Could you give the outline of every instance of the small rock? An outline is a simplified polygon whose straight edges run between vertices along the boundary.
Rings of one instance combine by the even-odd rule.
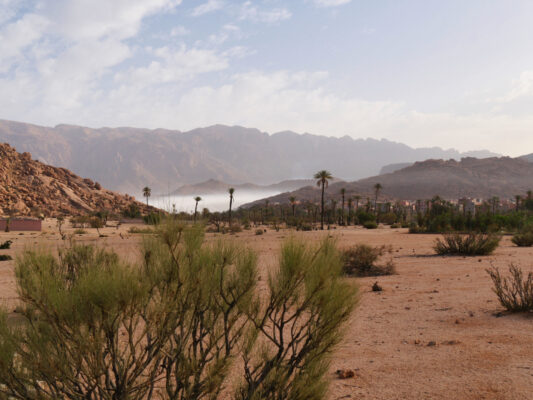
[[[427,344],[428,347],[432,347],[436,346],[436,342],[434,341],[429,341]]]
[[[339,369],[341,370],[337,370],[336,372],[338,379],[347,379],[352,378],[355,376],[355,372],[353,370],[349,369]]]

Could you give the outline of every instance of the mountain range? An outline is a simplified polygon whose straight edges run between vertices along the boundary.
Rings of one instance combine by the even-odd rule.
[[[188,184],[182,186],[169,194],[173,196],[183,196],[188,195],[192,196],[199,195],[224,194],[228,192],[229,188],[233,187],[238,192],[246,192],[267,193],[293,191],[306,186],[313,184],[313,180],[307,180],[303,179],[299,180],[288,180],[280,182],[276,184],[268,185],[259,185],[250,183],[240,184],[231,184],[211,179],[197,184]]]
[[[503,200],[512,198],[516,195],[524,195],[528,190],[533,189],[533,163],[523,158],[497,157],[481,159],[468,157],[460,160],[428,160],[421,162],[416,162],[412,165],[394,172],[359,180],[354,182],[342,182],[330,184],[327,190],[327,197],[339,200],[341,187],[346,189],[346,197],[358,195],[365,199],[369,197],[373,199],[375,192],[374,187],[378,182],[383,187],[380,193],[381,199],[401,199],[406,200],[429,199],[436,195],[449,200],[458,199],[464,197],[489,199],[495,195]],[[305,187],[295,191],[284,193],[268,198],[271,204],[278,203],[288,203],[289,197],[293,196],[300,201],[310,201],[317,202],[320,198],[320,189],[314,185]],[[264,203],[264,199],[244,206]]]
[[[20,151],[32,153],[34,157],[44,163],[66,168],[81,176],[88,176],[113,190],[138,194],[145,185],[151,187],[154,193],[167,193],[180,185],[193,184],[211,179],[238,184],[249,182],[260,185],[268,185],[288,179],[309,179],[318,170],[326,169],[343,180],[354,180],[378,174],[382,167],[392,163],[410,163],[430,158],[459,159],[465,156],[487,157],[495,155],[487,151],[461,153],[452,149],[444,150],[438,147],[426,148],[412,148],[407,145],[386,140],[356,139],[346,136],[338,138],[296,133],[288,131],[270,134],[255,129],[217,125],[185,132],[164,129],[110,128],[93,129],[85,127],[69,125],[59,125],[54,128],[4,120],[0,120],[0,142],[9,143]]]

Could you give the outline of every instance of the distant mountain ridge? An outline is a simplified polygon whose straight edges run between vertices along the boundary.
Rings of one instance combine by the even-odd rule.
[[[0,120],[0,141],[9,143],[21,151],[31,152],[39,161],[66,168],[82,176],[89,176],[110,189],[139,194],[142,187],[149,185],[155,192],[165,192],[180,185],[191,184],[211,179],[238,184],[249,182],[261,185],[268,185],[288,179],[308,179],[318,170],[326,169],[342,179],[353,180],[378,174],[382,167],[389,164],[421,161],[429,158],[460,159],[464,154],[452,149],[444,150],[436,147],[415,149],[403,144],[386,140],[356,139],[347,136],[338,138],[296,133],[287,131],[270,135],[255,129],[217,125],[184,132],[164,129],[112,128],[94,129],[70,125],[59,125],[54,128],[4,120]],[[494,156],[491,152],[481,151],[480,156]]]
[[[412,165],[394,172],[355,181],[330,184],[327,190],[327,197],[338,199],[341,188],[346,188],[346,196],[360,195],[363,199],[367,197],[374,198],[374,186],[379,182],[383,187],[380,195],[381,199],[408,200],[429,199],[436,195],[452,200],[466,197],[487,199],[496,196],[503,200],[512,198],[516,195],[524,195],[528,190],[533,189],[533,164],[521,158],[513,158],[507,157],[479,159],[468,157],[460,161],[450,160],[428,160],[421,162],[417,162]],[[315,187],[310,186],[295,191],[284,193],[268,198],[271,203],[287,203],[290,196],[294,196],[301,201],[318,201],[320,197],[320,191]],[[265,198],[244,206],[263,203]]]
[[[174,196],[189,195],[205,195],[226,193],[231,186],[238,192],[243,191],[248,191],[269,193],[276,192],[292,191],[311,184],[315,181],[311,180],[287,180],[276,184],[268,185],[258,185],[250,183],[240,184],[231,184],[211,179],[201,183],[184,185],[169,194]]]

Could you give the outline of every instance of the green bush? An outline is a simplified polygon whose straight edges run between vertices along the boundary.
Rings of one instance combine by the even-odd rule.
[[[444,234],[442,240],[437,238],[434,249],[438,255],[462,255],[466,256],[489,255],[498,247],[501,237],[491,234],[471,233],[466,235],[460,234]]]
[[[378,227],[377,223],[374,221],[368,221],[363,224],[364,228],[369,229],[377,229]]]
[[[486,270],[493,282],[494,286],[493,290],[496,294],[502,306],[512,312],[529,312],[533,311],[533,273],[529,273],[525,279],[522,270],[515,265],[511,264],[509,268],[510,277],[502,277],[498,269],[494,267]]]
[[[143,219],[146,224],[151,225],[159,225],[161,222],[161,215],[158,213],[151,212],[150,214],[143,216]]]
[[[141,218],[141,213],[140,209],[136,203],[132,203],[122,211],[122,215],[126,218],[134,219]]]
[[[412,234],[425,233],[425,229],[420,227],[419,225],[415,223],[411,223],[409,226],[409,233]]]
[[[387,252],[391,253],[391,248],[386,246],[374,247],[364,244],[359,244],[343,251],[344,271],[347,275],[366,276],[372,276],[389,275],[395,273],[395,267],[391,259],[385,265],[376,265],[377,260]]]
[[[390,212],[388,213],[380,214],[379,217],[379,222],[380,222],[387,225],[391,225],[397,222],[397,215],[394,213]]]
[[[520,247],[529,247],[533,246],[533,231],[525,231],[527,232],[518,233],[513,236],[511,240],[516,245]]]
[[[139,263],[132,265],[121,260],[115,253],[89,246],[75,246],[60,251],[59,257],[39,251],[26,250],[16,262],[15,275],[20,301],[20,321],[15,325],[8,321],[6,309],[0,315],[0,398],[19,399],[210,399],[217,400],[227,396],[220,393],[229,380],[230,370],[239,369],[242,379],[233,386],[234,398],[240,400],[276,399],[321,399],[325,395],[328,355],[340,339],[340,327],[348,318],[356,302],[356,288],[341,279],[342,261],[333,241],[325,240],[318,246],[310,246],[293,240],[283,243],[278,268],[273,268],[265,287],[258,288],[257,255],[249,250],[224,241],[207,244],[199,226],[186,228],[171,220],[157,228],[157,235],[144,238]]]

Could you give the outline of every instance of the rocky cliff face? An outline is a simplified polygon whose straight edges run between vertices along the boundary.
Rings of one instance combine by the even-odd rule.
[[[0,144],[0,215],[32,215],[42,214],[46,216],[69,215],[79,215],[99,211],[106,211],[118,213],[135,202],[143,212],[148,211],[148,207],[129,196],[116,193],[102,188],[100,184],[89,179],[84,179],[63,168],[58,168],[47,165],[33,159],[30,153],[18,153],[16,149],[7,144]]]

